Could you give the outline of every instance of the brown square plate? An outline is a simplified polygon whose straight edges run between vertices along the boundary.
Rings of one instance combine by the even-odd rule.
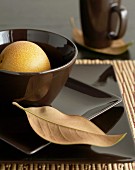
[[[11,161],[20,162],[44,162],[51,163],[58,162],[56,163],[64,162],[62,163],[69,162],[88,163],[107,162],[124,162],[131,161],[135,160],[135,148],[133,138],[125,109],[121,100],[121,95],[114,72],[113,67],[109,65],[74,65],[71,75],[62,91],[52,104],[52,105],[65,113],[78,114],[82,115],[86,113],[90,114],[90,119],[104,131],[109,134],[127,133],[126,137],[120,142],[114,146],[105,148],[86,145],[74,145],[66,146],[49,143],[41,138],[33,132],[28,123],[24,113],[17,110],[10,110],[16,112],[20,115],[15,119],[11,117],[7,118],[1,117],[0,122],[0,136],[2,140],[0,142],[0,162],[13,162]],[[93,113],[93,108],[95,110]]]

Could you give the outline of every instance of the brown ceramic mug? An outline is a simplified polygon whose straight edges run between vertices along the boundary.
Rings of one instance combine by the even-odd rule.
[[[94,48],[105,48],[110,46],[112,42],[112,40],[115,40],[120,38],[123,37],[126,31],[127,25],[127,12],[126,8],[122,7],[121,6],[118,0],[80,0],[80,11],[81,23],[84,39],[84,43],[88,46]],[[115,16],[115,20],[114,18]]]

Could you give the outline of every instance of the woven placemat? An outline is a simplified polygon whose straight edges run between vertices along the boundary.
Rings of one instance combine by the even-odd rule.
[[[133,134],[133,138],[135,139],[135,61],[131,61],[129,60],[125,61],[117,60],[78,60],[77,59],[76,64],[111,64],[113,65],[120,88],[123,99],[124,104],[128,114],[129,120]],[[29,164],[9,163],[0,164],[0,170],[135,170],[135,162],[131,162],[133,163],[120,163],[100,164],[47,164],[41,163],[43,164],[33,163]]]

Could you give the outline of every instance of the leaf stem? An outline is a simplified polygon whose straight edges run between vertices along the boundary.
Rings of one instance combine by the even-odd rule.
[[[70,23],[72,27],[72,28],[76,28],[75,21],[74,23],[74,18],[72,17],[70,17]]]
[[[12,102],[12,104],[23,110],[25,110],[23,107],[16,102]]]
[[[24,111],[25,111],[26,115],[28,113],[33,115],[37,117],[38,118],[43,119],[41,120],[45,120],[45,119],[39,116],[34,113],[33,113],[27,109],[23,107],[16,102],[12,102],[12,104]]]

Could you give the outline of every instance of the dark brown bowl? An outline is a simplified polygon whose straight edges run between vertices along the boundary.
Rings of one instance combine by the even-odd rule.
[[[76,59],[77,55],[77,49],[73,42],[61,35],[51,32],[38,30],[28,29],[12,29],[10,30],[0,31],[0,52],[9,44],[13,42],[21,40],[25,40],[33,42],[39,45],[46,53],[50,61],[52,69],[48,71],[42,72],[31,73],[21,72],[16,72],[4,71],[0,70],[0,107],[4,108],[9,106],[14,101],[18,102],[27,106],[37,106],[50,105],[55,98],[58,94],[64,85],[68,78],[72,67]]]

